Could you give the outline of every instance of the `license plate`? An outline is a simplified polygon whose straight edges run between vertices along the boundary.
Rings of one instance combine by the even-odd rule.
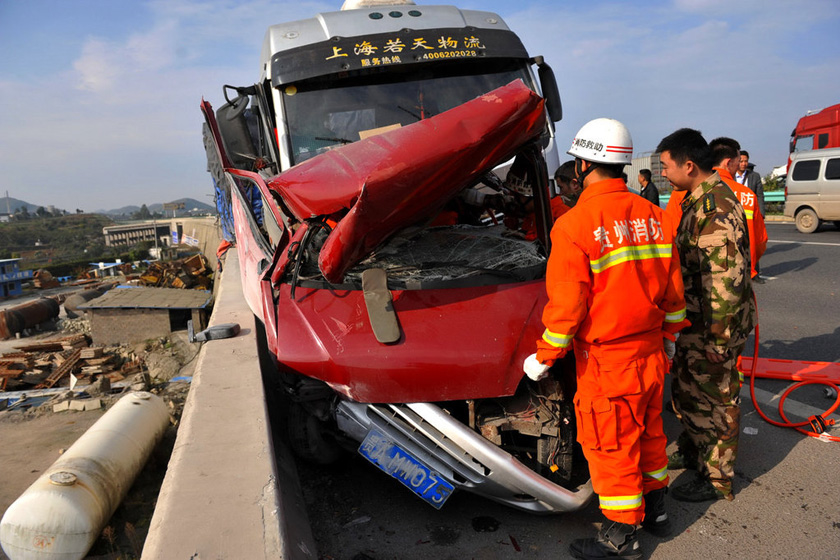
[[[375,430],[370,430],[359,449],[359,453],[383,471],[399,481],[405,486],[435,508],[440,509],[454,490],[454,486],[439,474],[430,469],[405,450],[382,434]]]

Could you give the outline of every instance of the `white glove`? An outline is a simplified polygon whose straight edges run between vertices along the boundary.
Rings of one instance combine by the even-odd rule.
[[[668,359],[668,360],[672,360],[675,356],[676,348],[675,342],[667,338],[663,338],[664,350]],[[674,335],[677,336],[679,335]]]
[[[540,363],[537,359],[536,354],[531,354],[525,359],[523,366],[523,370],[530,379],[534,381],[539,381],[547,376],[550,366]]]

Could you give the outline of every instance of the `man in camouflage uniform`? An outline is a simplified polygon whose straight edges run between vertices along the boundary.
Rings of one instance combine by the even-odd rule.
[[[739,403],[740,380],[736,364],[754,324],[755,313],[750,276],[749,240],[744,211],[731,190],[712,169],[711,150],[699,132],[691,129],[680,129],[662,140],[657,148],[662,164],[662,175],[670,181],[676,191],[688,191],[681,205],[682,215],[675,241],[680,255],[685,291],[687,318],[692,324],[679,337],[672,367],[672,401],[685,429],[678,441],[679,450],[668,463],[671,468],[693,468],[699,472],[695,480],[672,489],[673,498],[684,501],[733,500],[732,483],[739,431],[740,410]]]

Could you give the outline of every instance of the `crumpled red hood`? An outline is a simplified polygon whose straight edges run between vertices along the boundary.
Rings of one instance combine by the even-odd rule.
[[[272,179],[267,185],[282,196],[289,209],[300,219],[333,214],[349,209],[329,235],[320,252],[319,268],[330,283],[340,283],[345,272],[396,231],[434,214],[454,195],[501,161],[512,156],[518,147],[540,135],[545,127],[544,100],[518,80],[443,113],[407,126],[334,149],[293,167]]]

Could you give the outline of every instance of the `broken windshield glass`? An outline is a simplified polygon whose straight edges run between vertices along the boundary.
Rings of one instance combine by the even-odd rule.
[[[344,278],[344,284],[361,285],[361,275],[367,268],[382,268],[387,272],[389,285],[393,289],[427,289],[461,280],[464,285],[491,284],[526,281],[540,278],[544,270],[546,259],[539,244],[508,236],[504,225],[483,226],[457,225],[453,226],[405,230],[392,238],[367,258],[348,270]],[[311,280],[322,278],[315,259],[310,259],[301,269],[301,280]]]

